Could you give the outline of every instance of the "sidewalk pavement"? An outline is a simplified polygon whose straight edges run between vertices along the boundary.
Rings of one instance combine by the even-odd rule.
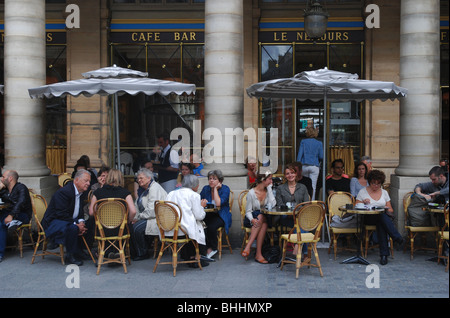
[[[287,265],[281,270],[274,264],[258,264],[250,256],[247,262],[240,254],[240,249],[235,248],[232,255],[229,250],[224,250],[221,261],[215,256],[217,260],[201,270],[190,268],[185,264],[180,264],[177,269],[177,276],[173,277],[171,265],[159,265],[155,274],[152,272],[156,259],[151,259],[133,262],[128,267],[128,274],[124,273],[122,266],[102,266],[100,274],[96,276],[96,268],[91,260],[85,261],[83,266],[63,266],[57,256],[36,257],[35,263],[31,265],[32,251],[30,247],[24,247],[24,258],[20,258],[19,251],[7,251],[4,259],[0,266],[0,299],[11,298],[176,298],[175,303],[185,299],[196,301],[210,299],[251,299],[256,301],[260,299],[307,298],[449,298],[449,274],[445,272],[445,266],[428,260],[437,255],[432,252],[417,251],[412,261],[408,252],[394,251],[394,258],[389,258],[389,263],[384,266],[379,265],[378,249],[370,250],[367,259],[372,264],[368,266],[356,264],[340,264],[344,260],[355,255],[351,252],[346,251],[338,253],[338,259],[334,260],[333,253],[328,254],[327,248],[319,248],[319,254],[324,276],[320,277],[318,268],[301,268],[299,278],[295,280],[295,265]],[[168,261],[170,256],[168,252],[162,258]]]

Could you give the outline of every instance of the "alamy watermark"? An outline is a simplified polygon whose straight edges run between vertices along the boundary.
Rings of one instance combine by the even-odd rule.
[[[191,154],[195,154],[194,158],[207,164],[218,163],[230,163],[245,164],[245,157],[252,157],[257,158],[262,165],[259,171],[262,175],[267,171],[276,172],[278,168],[278,128],[272,128],[268,129],[262,128],[248,128],[244,130],[241,128],[225,128],[222,132],[220,129],[210,127],[201,132],[201,120],[194,120],[193,125],[193,139],[186,128],[177,128],[172,130],[170,134],[170,140],[177,141],[172,148],[177,152],[171,153],[175,156],[171,158],[176,164],[180,159],[176,157],[174,153],[182,152],[181,162],[188,162]],[[254,141],[258,140],[258,143],[254,142],[247,143],[247,156],[244,155],[245,138],[250,141]],[[202,141],[207,142],[202,150]],[[192,144],[192,153],[190,149]]]

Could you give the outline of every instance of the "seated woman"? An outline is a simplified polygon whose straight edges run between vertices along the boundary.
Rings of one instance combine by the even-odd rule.
[[[354,171],[354,177],[351,178],[350,185],[351,194],[356,198],[356,197],[361,189],[365,188],[369,185],[367,179],[368,169],[365,163],[361,162],[360,162],[356,164]]]
[[[207,226],[205,232],[206,235],[207,257],[210,258],[216,254],[218,242],[217,235],[217,228],[224,227],[227,235],[232,222],[232,217],[230,211],[229,201],[230,191],[229,187],[223,184],[224,177],[220,170],[214,170],[209,172],[208,173],[208,181],[209,185],[204,186],[200,194],[201,199],[206,199],[208,203],[212,203],[219,209],[218,213],[206,213],[206,216],[204,220]]]
[[[108,173],[104,186],[94,191],[91,201],[89,209],[89,215],[92,216],[94,215],[94,206],[97,201],[102,199],[111,198],[120,198],[126,200],[128,211],[128,221],[131,222],[134,218],[136,214],[136,211],[131,193],[131,192],[124,188],[124,179],[123,175],[120,170],[115,169],[111,169]],[[117,234],[118,230],[114,231],[109,230],[105,228],[105,232],[108,236]],[[105,254],[108,255],[108,248],[105,249]],[[110,252],[112,253],[117,251],[115,250]],[[111,258],[113,256],[107,256]]]
[[[249,191],[246,197],[246,212],[244,222],[244,226],[251,228],[249,240],[241,255],[246,258],[249,256],[251,247],[256,238],[256,250],[255,261],[265,264],[269,262],[262,256],[262,247],[268,226],[266,217],[261,212],[261,207],[268,206],[276,206],[276,200],[272,191],[272,175],[269,170],[263,175],[258,175],[258,176],[255,182],[256,185]]]
[[[367,224],[376,225],[376,229],[378,236],[380,255],[380,264],[385,266],[388,262],[387,258],[390,253],[388,245],[388,235],[397,243],[401,245],[403,243],[403,239],[401,235],[397,230],[392,222],[393,214],[393,209],[391,204],[389,195],[386,190],[381,188],[385,180],[385,174],[379,170],[372,170],[367,177],[369,185],[368,187],[361,189],[356,198],[356,203],[360,203],[369,204],[375,206],[382,206],[386,208],[386,213],[375,215],[365,215],[365,222]]]
[[[311,201],[306,186],[302,184],[297,182],[297,175],[295,167],[292,165],[288,165],[285,169],[284,175],[287,181],[278,187],[276,193],[276,200],[277,206],[285,206],[291,204],[293,209],[297,204],[304,202]],[[280,224],[284,226],[293,227],[294,225],[292,216],[282,216],[280,220]]]
[[[165,200],[167,196],[166,192],[158,183],[153,180],[153,174],[149,169],[141,168],[137,174],[137,181],[139,186],[138,193],[138,197],[135,203],[137,213],[133,221],[132,240],[135,253],[133,260],[136,261],[142,260],[148,258],[148,249],[147,236],[158,236],[159,232],[154,209],[155,201],[160,200]]]
[[[182,162],[179,164],[179,168],[180,172],[178,176],[177,181],[176,189],[178,189],[182,187],[181,182],[182,184],[182,180],[185,175],[194,174],[194,170],[193,172],[194,166],[190,163]]]
[[[294,165],[288,165],[285,169],[284,175],[287,181],[281,185],[277,189],[276,194],[276,198],[277,206],[286,206],[290,203],[293,209],[298,204],[304,202],[311,201],[306,186],[302,184],[297,182],[297,172]],[[292,216],[287,216],[285,215],[280,217],[280,225],[292,228],[294,225],[294,221]],[[307,251],[307,247],[306,243],[303,247],[303,252],[305,255]],[[296,245],[294,249],[293,254],[297,254],[298,246]]]

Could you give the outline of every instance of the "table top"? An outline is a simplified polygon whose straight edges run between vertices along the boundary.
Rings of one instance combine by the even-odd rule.
[[[354,207],[350,209],[347,209],[345,205],[338,208],[340,209],[338,210],[349,213],[365,215],[380,214],[385,212],[385,208],[377,207],[370,208],[358,209]]]
[[[444,205],[429,205],[425,208],[422,208],[425,210],[429,212],[436,213],[444,213]]]
[[[208,213],[211,212],[218,212],[219,210],[219,208],[217,207],[213,207],[215,208],[204,208],[204,211]]]
[[[263,214],[274,215],[292,215],[294,209],[291,209],[291,210],[286,207],[287,208],[281,208],[277,206],[278,207],[271,208],[273,209],[262,208],[261,211]]]
[[[5,208],[9,207],[9,203],[2,202],[0,205],[0,210]]]

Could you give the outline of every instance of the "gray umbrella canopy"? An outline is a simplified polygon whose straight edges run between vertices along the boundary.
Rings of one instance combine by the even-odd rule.
[[[325,68],[313,71],[306,71],[298,74],[291,78],[284,78],[271,80],[254,84],[247,88],[247,93],[250,97],[283,98],[294,98],[302,100],[310,100],[315,101],[327,99],[329,101],[337,102],[371,100],[379,99],[383,101],[389,99],[395,99],[407,96],[407,89],[397,86],[392,82],[365,80],[358,79],[358,75],[330,70]]]
[[[188,84],[171,81],[148,78],[146,73],[130,69],[118,67],[114,65],[88,72],[82,74],[84,78],[77,80],[68,81],[51,84],[29,89],[29,94],[31,98],[41,98],[64,97],[68,95],[76,97],[83,95],[89,97],[97,94],[103,96],[114,95],[114,104],[117,158],[118,167],[120,168],[120,149],[119,132],[118,107],[117,96],[125,94],[136,95],[140,93],[150,95],[159,94],[163,96],[169,95],[173,93],[178,95],[187,94],[195,94],[196,86],[193,84]]]
[[[324,111],[327,107],[327,102],[340,102],[370,100],[374,100],[379,99],[383,101],[390,99],[390,100],[399,99],[407,96],[407,89],[397,86],[392,82],[365,80],[357,79],[359,75],[325,69],[310,71],[306,71],[298,74],[291,78],[283,78],[266,81],[254,84],[247,88],[247,94],[251,97],[262,98],[310,100],[315,101],[324,100]],[[325,186],[326,166],[323,162],[322,167],[322,179],[323,183],[322,187],[323,199],[326,199]],[[328,128],[324,128],[324,142],[327,138],[327,132]],[[324,152],[326,156],[326,141],[323,144]],[[326,116],[327,112],[324,112],[325,117],[323,122],[327,122]]]
[[[158,93],[164,96],[174,93],[178,95],[195,93],[196,86],[193,84],[188,84],[165,80],[152,79],[147,77],[147,73],[115,66],[111,66],[88,72],[82,74],[84,78],[76,80],[61,82],[28,89],[31,98],[40,98],[63,97],[71,95],[76,97],[82,95],[90,97],[96,94],[101,95],[112,95],[116,94],[121,95],[126,94],[135,95],[141,93],[148,95],[153,95]]]

